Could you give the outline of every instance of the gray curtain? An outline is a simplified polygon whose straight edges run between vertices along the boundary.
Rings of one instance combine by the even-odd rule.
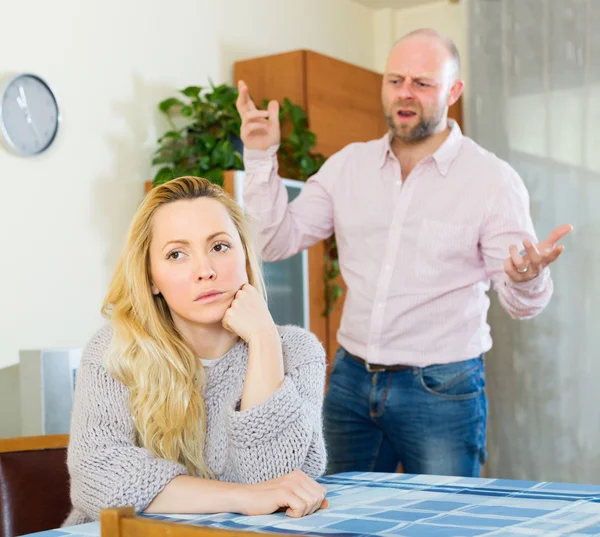
[[[600,27],[600,0],[469,0],[470,94],[467,133],[483,146],[507,161],[521,174],[530,192],[532,214],[540,240],[559,224],[572,222],[576,229],[564,242],[566,250],[552,269],[555,291],[551,304],[535,320],[513,321],[499,306],[493,292],[490,316],[494,346],[487,358],[488,393],[490,400],[487,476],[522,479],[600,483]]]

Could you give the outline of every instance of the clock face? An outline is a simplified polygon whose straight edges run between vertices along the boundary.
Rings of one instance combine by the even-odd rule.
[[[8,142],[15,151],[26,156],[32,156],[43,152],[51,145],[56,136],[60,119],[57,100],[47,84],[40,78],[31,74],[21,74],[12,79],[5,88],[0,105],[0,123],[4,134]]]

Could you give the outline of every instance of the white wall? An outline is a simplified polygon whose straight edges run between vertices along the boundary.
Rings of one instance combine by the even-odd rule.
[[[144,3],[112,0],[64,0],[60,4],[39,0],[11,3],[0,37],[1,77],[28,70],[43,76],[56,92],[64,117],[56,144],[44,155],[30,159],[14,156],[0,147],[0,286],[0,375],[4,367],[4,395],[10,386],[19,349],[82,346],[102,321],[98,312],[131,217],[142,196],[143,182],[151,177],[149,162],[156,138],[167,127],[156,111],[156,103],[188,84],[205,84],[209,76],[216,82],[231,82],[234,60],[303,48],[310,49],[373,69],[374,45],[373,11],[348,0],[305,0],[297,6],[282,0],[148,0]],[[3,407],[0,411],[0,437],[18,433],[14,417],[19,409]]]
[[[441,0],[436,3],[430,3],[415,7],[394,10],[390,9],[382,9],[375,12],[375,22],[374,69],[383,73],[388,52],[395,41],[407,33],[420,28],[432,28],[445,34],[453,40],[461,56],[462,68],[462,76],[466,83],[463,100],[466,104],[469,95],[468,50],[468,22],[466,1],[454,4],[449,3],[448,0]],[[463,106],[466,121],[466,112],[467,106]]]

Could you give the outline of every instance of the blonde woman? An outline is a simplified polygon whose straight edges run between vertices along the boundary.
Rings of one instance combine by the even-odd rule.
[[[324,488],[313,479],[323,474],[327,462],[321,426],[325,368],[325,351],[313,335],[298,327],[276,327],[268,311],[260,265],[240,208],[218,187],[199,177],[182,177],[152,190],[138,209],[130,229],[126,247],[115,272],[102,310],[111,322],[96,333],[86,347],[77,378],[68,455],[73,510],[64,525],[79,524],[98,519],[101,508],[132,505],[141,513],[192,513],[237,512],[250,515],[271,513],[283,507],[293,517],[305,516],[326,505]]]

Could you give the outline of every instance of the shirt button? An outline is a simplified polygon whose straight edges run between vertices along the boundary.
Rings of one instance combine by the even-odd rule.
[[[386,264],[385,266],[385,270],[388,271],[390,271],[391,267],[389,264]]]
[[[378,303],[378,308],[381,308],[379,309],[383,308],[383,303],[379,302],[381,303]]]
[[[372,351],[376,351],[377,350],[377,346],[376,344],[372,344],[371,347],[370,347]]]
[[[399,180],[396,181],[396,186],[400,186],[401,185],[401,181]]]

